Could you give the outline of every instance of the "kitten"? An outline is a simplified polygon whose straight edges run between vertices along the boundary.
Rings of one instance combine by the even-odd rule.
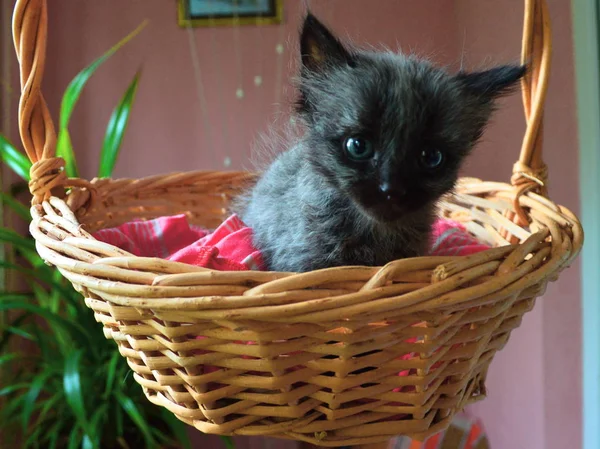
[[[425,255],[428,251],[430,232],[436,213],[436,202],[454,187],[461,164],[480,137],[493,111],[495,99],[511,90],[525,73],[525,67],[517,65],[502,66],[479,72],[451,74],[413,56],[347,48],[321,23],[310,12],[305,19],[300,38],[302,64],[299,79],[299,98],[296,111],[306,130],[292,147],[278,156],[251,190],[240,198],[235,210],[246,224],[253,228],[256,247],[262,251],[269,270],[300,272],[335,266],[356,265],[380,266],[396,259]]]

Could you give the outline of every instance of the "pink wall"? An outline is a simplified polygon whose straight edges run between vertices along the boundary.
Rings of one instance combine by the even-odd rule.
[[[85,153],[80,162],[86,175],[94,175],[105,125],[116,102],[138,69],[143,68],[139,94],[121,158],[116,170],[116,176],[138,177],[163,172],[208,168],[222,169],[225,156],[231,157],[233,169],[246,166],[253,141],[273,120],[285,120],[278,111],[287,112],[291,91],[287,81],[293,69],[295,44],[302,2],[296,0],[285,2],[285,26],[205,28],[192,31],[202,75],[208,118],[204,118],[198,95],[190,48],[190,33],[177,27],[175,2],[148,0],[141,2],[114,0],[92,1],[64,0],[50,5],[49,61],[56,61],[47,68],[45,89],[50,105],[57,112],[61,92],[75,73],[136,27],[145,19],[150,19],[147,28],[97,73],[77,108],[72,128],[73,142],[79,154]],[[395,0],[377,0],[378,9],[365,0],[320,0],[311,2],[312,7],[324,20],[335,23],[340,31],[365,42],[382,43],[395,48],[399,42],[405,48],[416,48],[427,53],[454,54],[454,40],[449,38],[453,1],[414,2],[407,8],[406,3]],[[236,89],[241,86],[244,91],[244,99],[236,99]],[[257,75],[264,79],[260,88],[253,84]],[[282,57],[275,52],[278,44],[285,46]]]
[[[142,35],[126,46],[94,78],[77,108],[71,127],[73,140],[85,177],[95,174],[104,129],[112,108],[138,68],[144,68],[138,96],[116,175],[134,177],[173,171],[208,168],[223,169],[225,157],[231,158],[232,168],[247,168],[253,139],[287,111],[292,92],[286,81],[292,70],[301,1],[287,0],[285,26],[197,29],[192,31],[205,88],[207,119],[203,115],[196,88],[188,32],[176,26],[175,3],[162,0],[127,1],[119,0],[88,1],[63,0],[50,3],[49,65],[45,81],[45,91],[55,118],[62,92],[72,76],[145,19],[151,20]],[[503,352],[498,355],[489,373],[489,399],[472,409],[484,419],[494,449],[548,449],[581,448],[580,304],[579,265],[564,273],[560,283],[551,286],[534,311],[528,315]],[[416,50],[455,67],[463,57],[467,67],[519,59],[523,0],[439,0],[419,1],[379,0],[311,0],[312,9],[336,29],[360,41]],[[554,199],[577,210],[578,203],[576,146],[569,1],[549,0],[554,26],[555,51],[546,120],[546,159],[552,169],[551,192]],[[519,148],[524,125],[519,95],[508,98],[466,171],[470,175],[506,181]],[[246,447],[276,447],[274,442],[245,441]],[[197,447],[222,447],[215,439],[200,439]],[[286,49],[281,57],[274,51],[280,42]],[[234,94],[241,85],[245,94],[241,100]],[[254,86],[254,76],[262,76],[262,86]],[[278,442],[278,449],[291,444]]]

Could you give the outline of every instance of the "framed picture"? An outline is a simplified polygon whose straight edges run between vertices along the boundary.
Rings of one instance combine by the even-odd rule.
[[[180,27],[228,26],[247,25],[257,25],[278,24],[282,22],[283,12],[283,0],[178,0],[178,23]]]

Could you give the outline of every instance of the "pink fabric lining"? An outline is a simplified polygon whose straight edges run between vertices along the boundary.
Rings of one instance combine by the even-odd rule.
[[[231,216],[212,232],[189,225],[185,214],[144,221],[139,220],[123,224],[118,227],[98,231],[93,237],[118,247],[140,257],[156,257],[222,271],[264,270],[265,266],[262,256],[252,245],[252,230],[248,227],[235,215]]]
[[[145,221],[138,220],[126,223],[118,227],[98,231],[94,236],[99,240],[113,245],[140,257],[155,257],[223,271],[264,270],[265,264],[261,254],[253,245],[252,229],[248,227],[234,214],[227,219],[213,232],[189,225],[186,215],[178,215]],[[469,233],[459,223],[446,219],[440,219],[435,222],[432,230],[430,254],[442,256],[455,255],[469,255],[489,248]]]

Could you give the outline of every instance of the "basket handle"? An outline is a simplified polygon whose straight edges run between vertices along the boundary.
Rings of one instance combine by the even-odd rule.
[[[20,67],[21,95],[19,105],[19,129],[22,142],[27,155],[32,162],[30,187],[35,205],[53,196],[64,196],[64,187],[76,185],[90,185],[84,181],[68,179],[64,171],[64,160],[56,157],[56,131],[46,103],[41,91],[41,86],[46,58],[47,26],[47,0],[16,0],[13,20],[13,38]],[[523,102],[527,125],[520,156],[514,167],[511,181],[517,188],[515,208],[519,217],[526,217],[517,199],[527,191],[536,190],[546,196],[547,169],[542,159],[543,108],[547,90],[551,49],[550,23],[546,0],[525,0],[525,14],[523,31],[522,62],[529,64],[529,70],[522,82]]]
[[[45,0],[18,0],[15,5],[13,20],[13,33],[15,48],[20,68],[21,94],[19,104],[19,132],[26,154],[33,164],[30,171],[30,189],[34,197],[34,202],[38,203],[53,195],[61,195],[63,181],[67,180],[64,171],[64,161],[55,157],[56,139],[55,128],[46,103],[41,92],[41,87],[46,57],[47,25],[47,4]]]
[[[535,191],[547,197],[547,187],[548,171],[542,157],[543,135],[543,119],[544,107],[549,79],[552,48],[551,27],[547,0],[525,0],[525,8],[522,47],[522,63],[528,65],[528,71],[522,82],[522,96],[525,115],[527,125],[519,158],[513,167],[511,182],[517,189],[514,201],[514,207],[518,217],[524,223],[529,221],[519,201],[520,196],[530,191]]]

